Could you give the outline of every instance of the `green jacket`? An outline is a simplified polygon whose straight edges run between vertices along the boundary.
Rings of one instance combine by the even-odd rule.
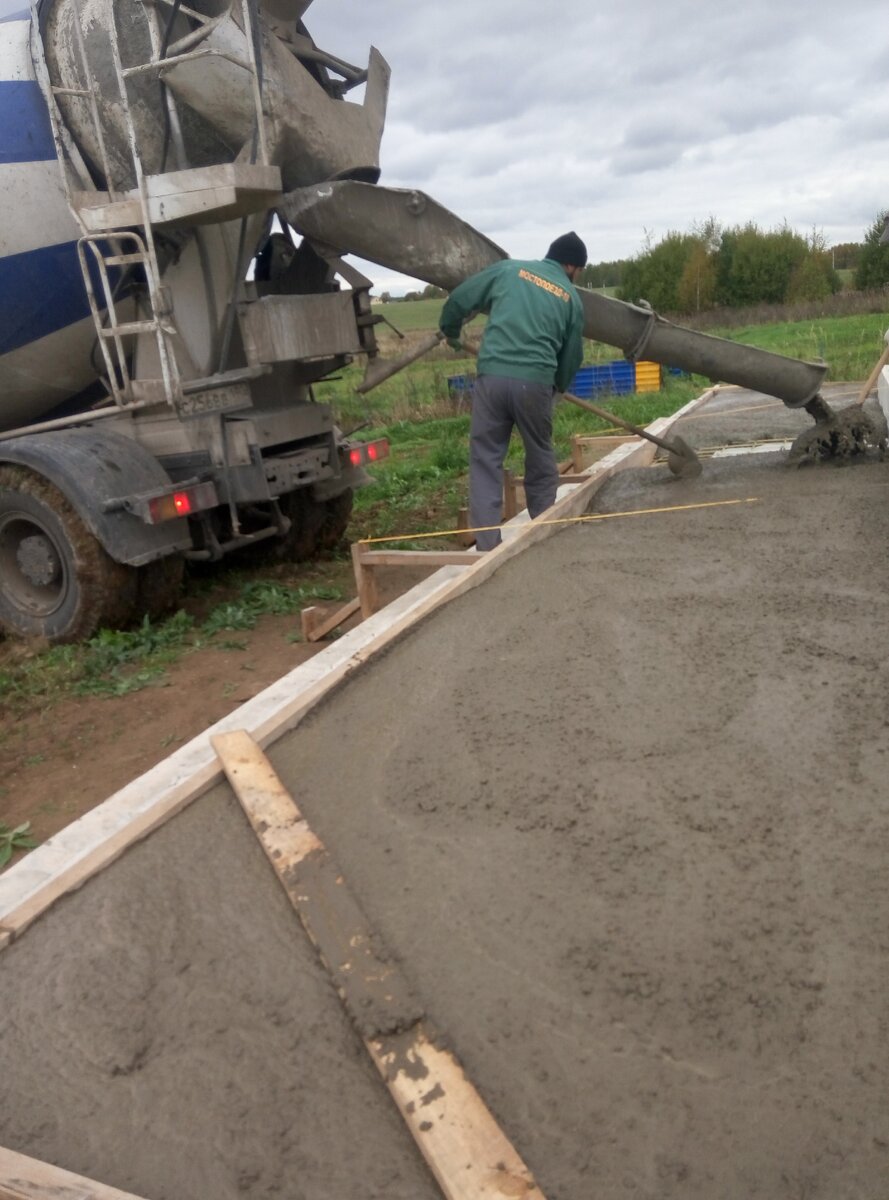
[[[447,338],[459,338],[462,322],[471,314],[482,311],[488,315],[478,360],[478,373],[528,380],[550,385],[562,392],[569,386],[583,359],[582,337],[583,311],[579,296],[561,265],[552,260],[524,261],[505,259],[494,264],[461,283],[453,290],[443,308],[440,320],[440,330]]]

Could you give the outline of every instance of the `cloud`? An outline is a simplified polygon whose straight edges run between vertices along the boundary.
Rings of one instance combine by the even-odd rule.
[[[767,228],[785,221],[802,233],[818,227],[830,243],[861,239],[879,211],[889,206],[889,61],[884,0],[805,0],[748,0],[742,5],[701,4],[701,0],[562,0],[555,6],[536,0],[449,0],[442,4],[407,0],[313,0],[304,18],[317,43],[348,61],[363,64],[373,43],[393,67],[389,111],[381,155],[384,184],[425,190],[516,256],[539,256],[554,234],[574,227],[586,240],[593,262],[636,254],[648,231],[656,238],[712,215],[724,225],[754,221]],[[0,14],[22,8],[21,0],[0,0]],[[368,267],[372,279],[391,279],[391,273]]]

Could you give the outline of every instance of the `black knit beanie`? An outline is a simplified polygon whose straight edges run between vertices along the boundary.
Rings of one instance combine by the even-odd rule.
[[[571,231],[557,238],[550,246],[545,257],[564,265],[570,265],[582,268],[586,266],[587,260],[587,251],[585,245],[575,232]]]

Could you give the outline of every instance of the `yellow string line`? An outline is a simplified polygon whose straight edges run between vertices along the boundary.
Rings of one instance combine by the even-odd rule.
[[[574,517],[542,520],[538,518],[531,522],[534,526],[561,525],[606,520],[614,518],[668,513],[754,503],[758,502],[759,498],[750,497],[746,498],[663,507],[598,514],[587,514]],[[503,525],[492,525],[451,530],[361,539],[355,544],[362,545],[369,545],[397,541],[412,541],[453,536],[502,529]]]

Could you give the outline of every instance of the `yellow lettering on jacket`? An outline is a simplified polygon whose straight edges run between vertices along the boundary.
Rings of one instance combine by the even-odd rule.
[[[536,286],[544,289],[565,302],[570,302],[570,295],[560,286],[552,282],[532,273],[522,267],[518,273],[519,278],[532,283]]]

